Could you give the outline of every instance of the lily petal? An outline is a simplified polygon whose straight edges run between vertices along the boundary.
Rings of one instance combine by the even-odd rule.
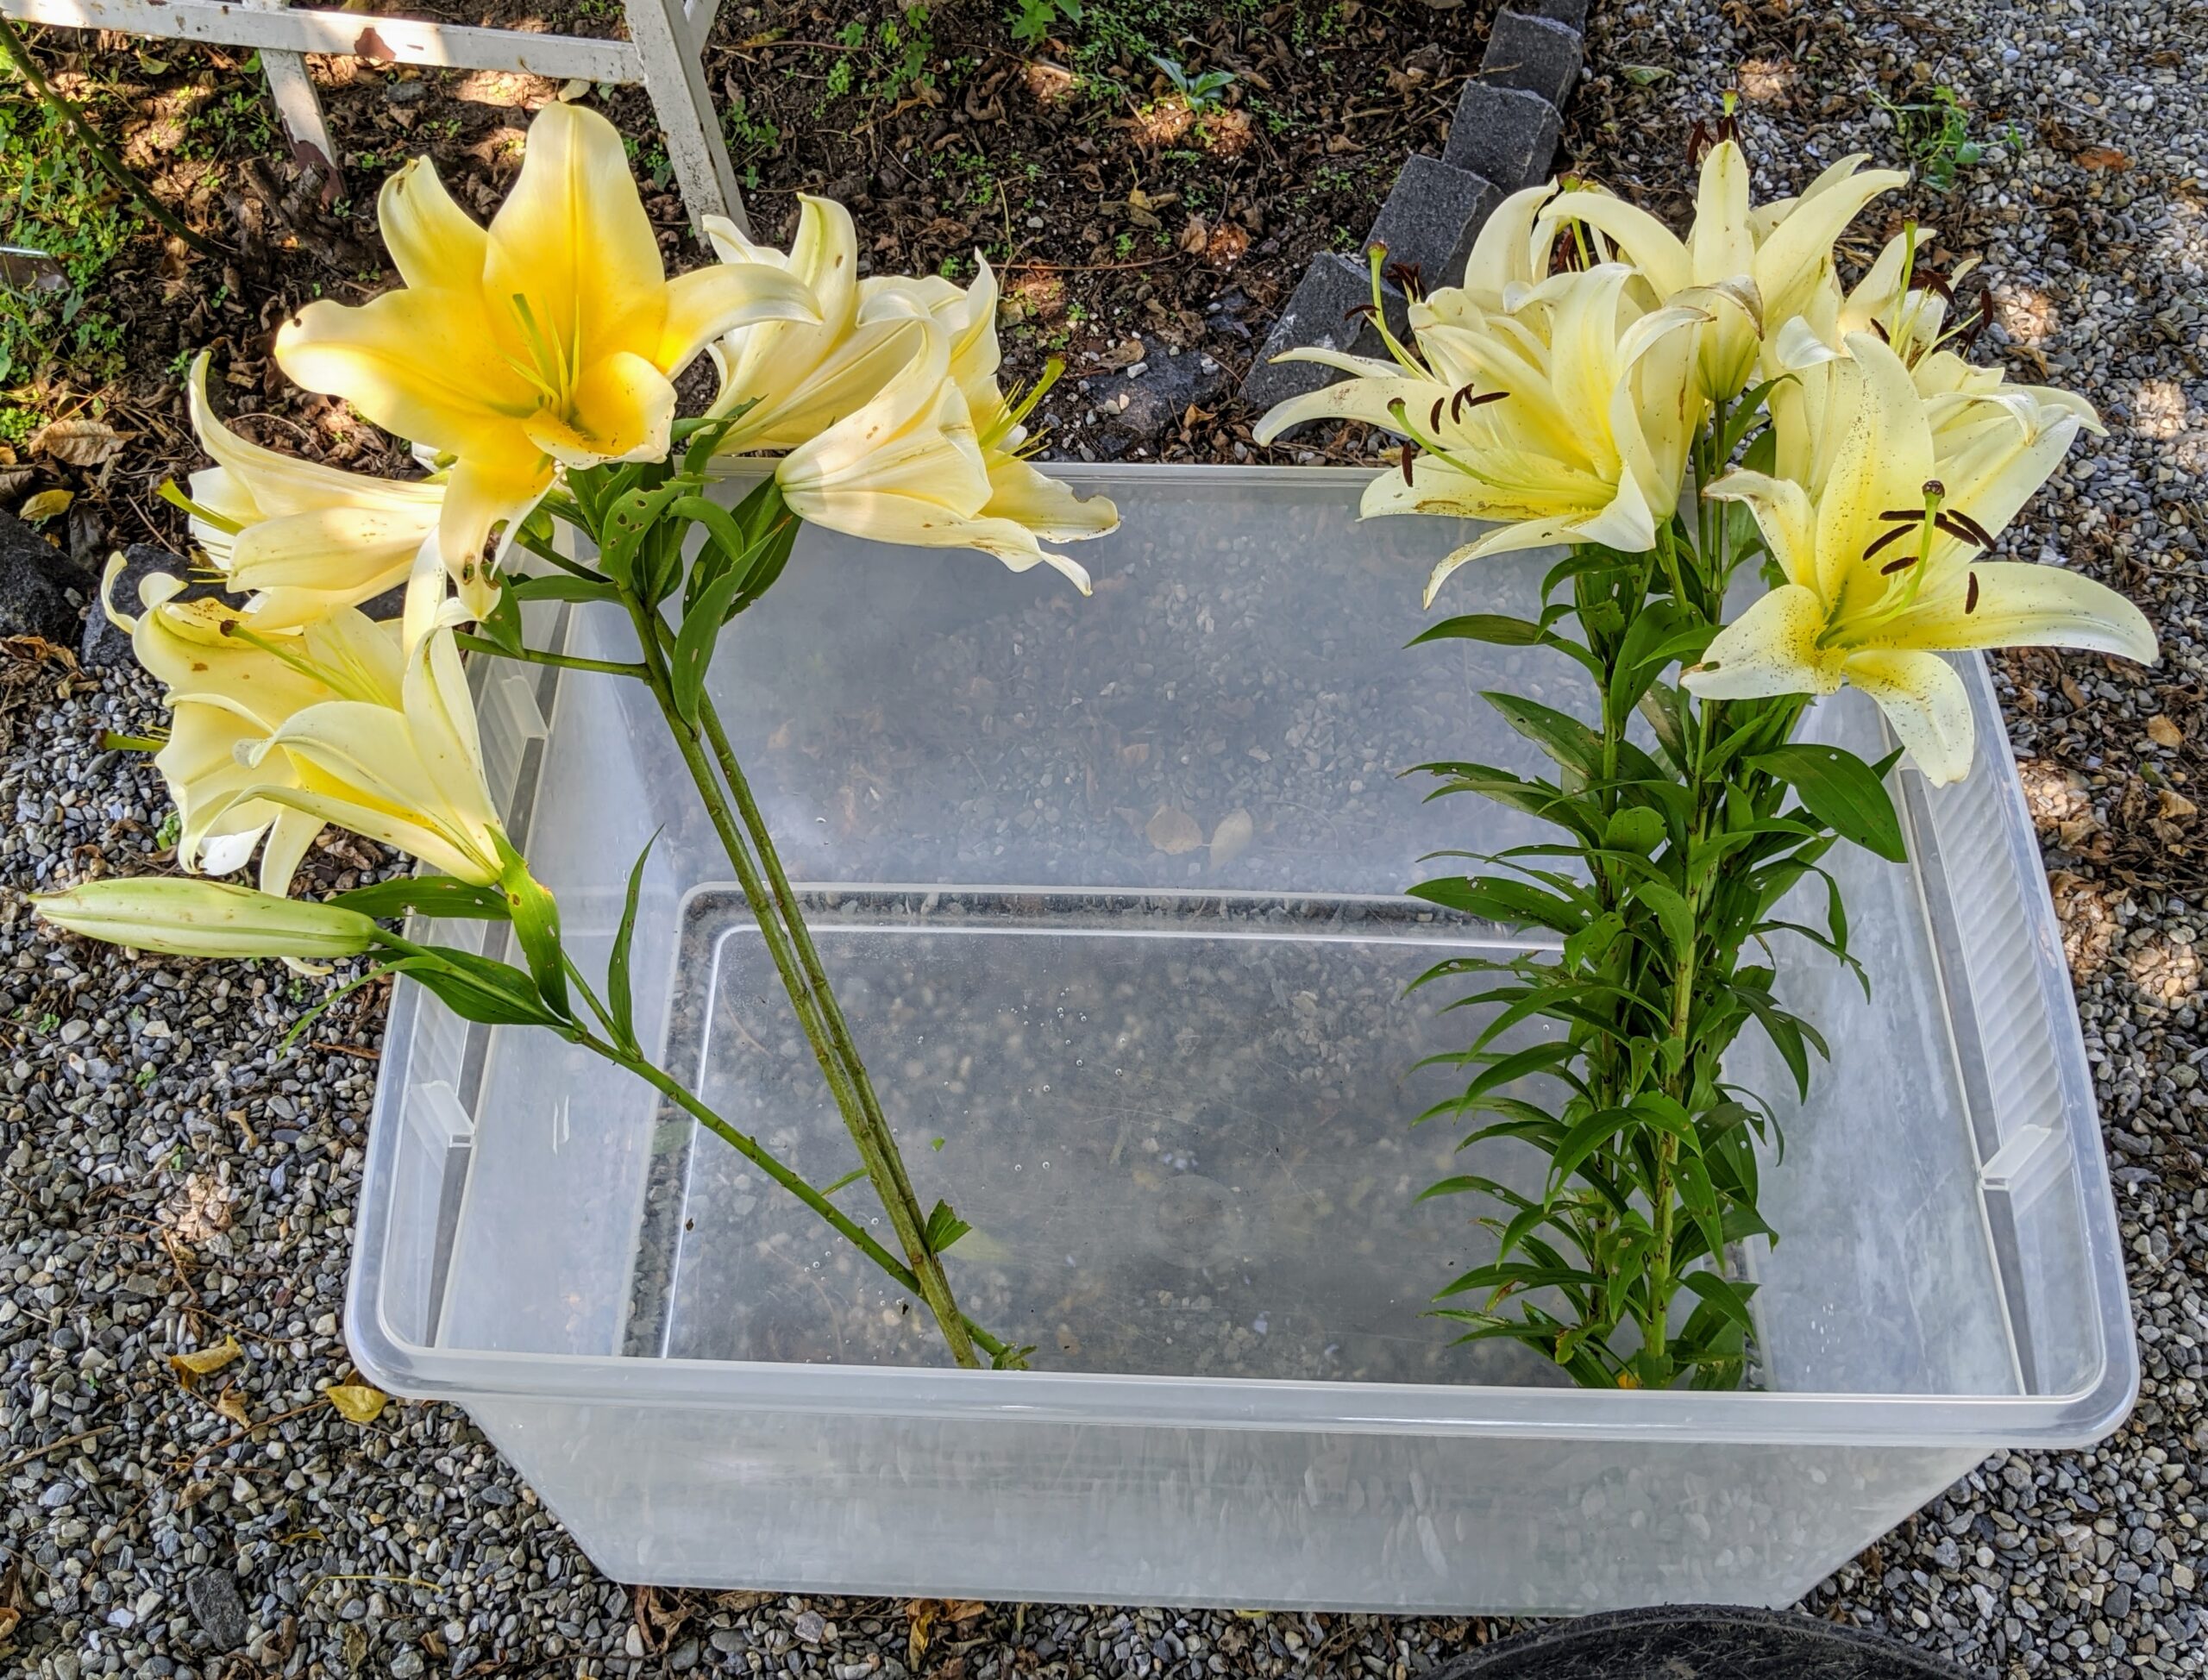
[[[1939,654],[1916,650],[1879,649],[1856,652],[1845,660],[1845,680],[1870,695],[1879,705],[1888,723],[1928,781],[1936,786],[1957,781],[1969,773],[1974,746],[1974,725],[1967,693],[1959,676]]]
[[[1915,649],[1957,650],[2015,646],[2047,646],[2073,648],[2121,656],[2147,665],[2158,661],[2157,635],[2139,607],[2104,584],[2059,567],[2017,562],[1985,562],[1970,567],[1935,599],[1922,599],[1869,643],[1874,647],[1885,641]]]
[[[1720,631],[1709,644],[1701,662],[1683,673],[1682,683],[1697,695],[1711,699],[1748,699],[1789,693],[1830,694],[1840,686],[1839,658],[1822,656],[1816,643],[1826,624],[1825,608],[1815,590],[1791,582],[1768,592]]]

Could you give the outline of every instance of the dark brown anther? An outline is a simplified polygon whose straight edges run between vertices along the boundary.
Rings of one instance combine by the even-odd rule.
[[[1690,129],[1686,153],[1686,162],[1690,168],[1697,166],[1710,147],[1710,138],[1704,121],[1697,118]]]
[[[1992,324],[1994,313],[1993,303],[1989,291],[1980,291],[1977,314],[1972,324],[1964,330],[1960,338],[1960,348],[1966,352],[1970,349],[1982,332]]]
[[[1407,486],[1414,485],[1413,468],[1416,453],[1415,447],[1411,442],[1407,441],[1402,445],[1400,458],[1401,469]]]
[[[1891,335],[1883,323],[1873,317],[1870,323],[1871,329],[1877,334],[1882,342],[1891,346]]]
[[[1935,293],[1950,304],[1954,301],[1953,291],[1948,282],[1936,273],[1928,272],[1922,276],[1923,287]]]
[[[1912,523],[1921,523],[1924,511],[1920,508],[1883,511],[1879,517],[1880,520],[1890,523],[1903,522]]]
[[[1368,302],[1352,307],[1345,311],[1342,318],[1346,321],[1355,319],[1371,320],[1377,317],[1377,309],[1375,304]]]
[[[1460,409],[1472,409],[1504,399],[1509,394],[1505,391],[1498,391],[1474,395],[1471,385],[1467,384],[1453,394],[1451,399],[1451,417],[1452,423],[1458,420]]]
[[[1891,576],[1904,571],[1918,563],[1918,557],[1914,554],[1909,554],[1891,561],[1880,568],[1880,575]]]
[[[1424,298],[1421,265],[1398,262],[1389,265],[1383,271],[1383,278],[1414,298]]]
[[[1935,517],[1934,523],[1936,529],[1958,540],[1981,548],[1991,547],[1990,543],[1985,542],[1974,529],[1975,522],[1966,522],[1961,517],[1943,511]]]
[[[1912,525],[1896,525],[1876,540],[1866,549],[1862,557],[1867,560],[1898,541],[1915,534],[1916,527]],[[1907,563],[1915,563],[1913,560]]]
[[[1943,510],[1943,517],[1950,518],[1960,528],[1969,539],[1981,548],[1991,549],[1994,545],[1994,537],[1982,524],[1959,509]]]
[[[1445,398],[1438,397],[1434,399],[1429,416],[1429,431],[1438,433],[1440,429],[1440,417],[1445,401]]]
[[[1979,579],[1973,570],[1969,575],[1964,611],[1966,615],[1973,613],[1979,603],[1980,592]]]

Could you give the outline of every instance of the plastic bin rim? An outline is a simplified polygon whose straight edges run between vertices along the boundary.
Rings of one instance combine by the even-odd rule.
[[[2140,1367],[2124,1288],[2092,1288],[2101,1357],[2092,1380],[2066,1394],[1883,1395],[1842,1392],[1659,1393],[1518,1387],[1345,1382],[1101,1373],[1011,1372],[641,1358],[440,1348],[406,1338],[388,1323],[371,1253],[382,1252],[391,1204],[372,1187],[388,1177],[400,1125],[386,1106],[404,1085],[405,1056],[386,1056],[377,1090],[343,1320],[347,1342],[363,1376],[401,1398],[681,1407],[1103,1426],[1503,1438],[1662,1440],[1666,1443],[1937,1448],[2081,1447],[2100,1441],[2122,1423],[2139,1398]],[[1349,489],[1373,478],[1372,467],[1051,461],[1051,473],[1076,484],[1237,480]],[[2084,1187],[2107,1189],[2096,1114],[2066,1128]],[[392,998],[386,1047],[407,1043],[419,989],[402,979]],[[1992,686],[1981,655],[1968,656],[1978,686]],[[2105,1223],[2091,1193],[2084,1197],[2089,1227]],[[2113,1231],[2089,1230],[2089,1248],[2111,1242]],[[737,467],[728,476],[737,482],[762,474]],[[2073,1015],[2067,1037],[2080,1040]]]

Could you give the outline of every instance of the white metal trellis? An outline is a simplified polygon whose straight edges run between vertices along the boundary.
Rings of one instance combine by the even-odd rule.
[[[285,127],[293,138],[337,162],[303,56],[310,53],[437,66],[527,72],[555,79],[643,85],[652,103],[693,227],[707,214],[725,214],[750,231],[699,55],[720,0],[624,0],[630,39],[625,41],[466,26],[360,13],[289,9],[279,0],[0,0],[0,12],[15,20],[59,27],[99,29],[258,49]]]

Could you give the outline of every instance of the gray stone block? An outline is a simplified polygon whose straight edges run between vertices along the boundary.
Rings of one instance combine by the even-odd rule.
[[[1548,20],[1584,34],[1589,9],[1588,0],[1509,0],[1508,10]]]
[[[1488,179],[1507,194],[1547,179],[1561,133],[1559,110],[1540,94],[1477,78],[1466,84],[1459,99],[1443,155],[1444,161]]]
[[[1311,347],[1333,348],[1378,358],[1387,354],[1379,333],[1364,316],[1349,313],[1371,301],[1369,272],[1364,262],[1336,253],[1322,253],[1314,259],[1302,280],[1274,324],[1243,383],[1240,393],[1245,403],[1258,411],[1291,397],[1315,390],[1346,375],[1321,366],[1300,362],[1276,363],[1271,358],[1292,348]],[[1399,289],[1383,284],[1383,302],[1389,329],[1401,338],[1408,333],[1407,301]]]
[[[77,567],[65,552],[45,541],[33,528],[11,516],[0,512],[0,637],[34,636],[64,648],[76,639],[79,616],[93,592],[93,579]]]
[[[1584,41],[1578,30],[1546,18],[1503,10],[1495,16],[1485,50],[1479,78],[1492,85],[1535,92],[1560,111],[1577,79],[1584,58]]]
[[[1428,291],[1459,283],[1474,238],[1503,193],[1481,174],[1424,154],[1413,154],[1407,161],[1372,228],[1370,241],[1386,246],[1389,264],[1416,267],[1422,290]]]

